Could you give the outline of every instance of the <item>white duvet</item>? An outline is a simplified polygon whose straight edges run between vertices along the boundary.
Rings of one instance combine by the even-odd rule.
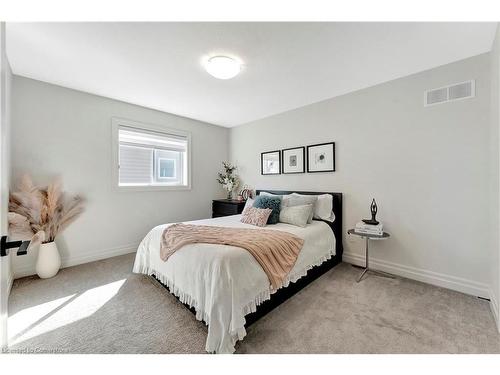
[[[134,265],[133,272],[154,275],[163,283],[183,302],[196,309],[196,319],[205,321],[208,325],[208,335],[206,343],[206,352],[233,353],[236,341],[242,339],[246,334],[245,327],[245,315],[255,311],[257,305],[270,298],[271,290],[269,280],[259,264],[248,251],[235,246],[207,244],[190,244],[177,251],[165,262],[160,259],[160,239],[164,229],[172,224],[165,224],[153,228],[139,245]],[[303,228],[282,223],[266,226],[265,229],[280,230],[294,234],[306,240],[297,260],[285,283],[285,287],[305,275],[309,269],[320,264],[335,255],[335,239],[331,228],[324,222],[314,221]],[[230,227],[251,228],[257,231],[261,228],[240,222],[241,214],[225,217],[187,222],[193,224]]]

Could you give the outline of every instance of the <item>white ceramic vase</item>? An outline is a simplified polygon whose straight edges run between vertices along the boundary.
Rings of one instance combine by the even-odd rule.
[[[42,243],[39,248],[38,257],[36,263],[36,272],[40,278],[50,278],[56,275],[60,268],[61,264],[61,260],[60,255],[55,242],[51,242],[47,243]]]

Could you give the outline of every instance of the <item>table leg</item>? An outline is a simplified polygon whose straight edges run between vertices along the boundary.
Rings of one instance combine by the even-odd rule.
[[[387,278],[394,279],[397,277],[393,275],[382,271],[370,269],[370,272],[378,275],[379,276]]]
[[[365,254],[365,268],[357,280],[358,283],[362,280],[364,276],[369,270],[369,239],[370,238],[366,237]]]
[[[370,238],[366,237],[365,254],[365,268],[359,277],[358,276],[357,282],[359,283],[367,273],[368,271],[379,275],[380,276],[393,279],[395,278],[395,276],[382,271],[374,270],[369,269],[369,239]]]
[[[358,277],[357,282],[359,283],[367,272],[368,272],[368,270],[366,267],[362,272],[360,276]]]
[[[370,238],[366,237],[365,254],[365,267],[367,271],[369,268],[369,239]]]

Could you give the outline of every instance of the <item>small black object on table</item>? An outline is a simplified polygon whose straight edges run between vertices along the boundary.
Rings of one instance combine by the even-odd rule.
[[[376,203],[375,199],[372,199],[372,202],[370,206],[371,215],[372,215],[371,219],[362,219],[363,222],[367,224],[373,225],[377,225],[380,223],[376,220],[376,216],[378,209],[378,207]]]

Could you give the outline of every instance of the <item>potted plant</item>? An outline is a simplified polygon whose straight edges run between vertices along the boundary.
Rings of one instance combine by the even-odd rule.
[[[23,226],[27,228],[34,234],[43,235],[42,243],[40,244],[36,266],[36,272],[40,278],[49,278],[56,275],[61,265],[61,258],[55,242],[56,237],[63,231],[83,212],[85,199],[79,196],[68,197],[62,190],[62,183],[58,179],[46,187],[38,187],[34,185],[30,177],[26,175],[22,178],[17,190],[10,194],[9,205],[9,223],[10,229],[21,231]]]
[[[237,167],[228,162],[222,162],[224,171],[223,172],[219,172],[217,180],[223,187],[227,192],[227,198],[229,201],[232,197],[232,191],[239,186],[239,179],[237,175],[233,174]]]

